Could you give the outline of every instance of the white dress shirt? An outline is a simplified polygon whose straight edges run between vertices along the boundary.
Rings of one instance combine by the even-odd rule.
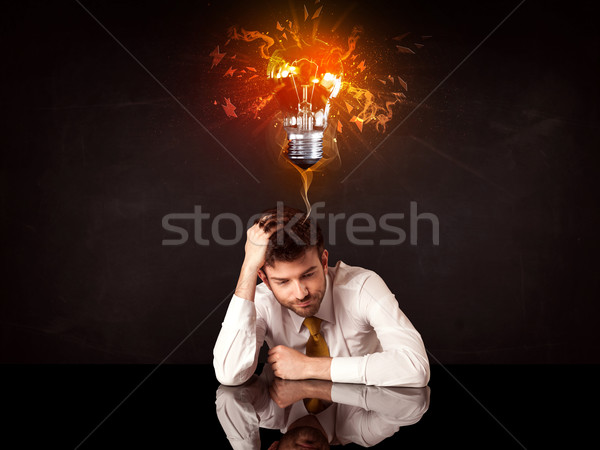
[[[396,433],[400,427],[411,425],[419,421],[427,410],[429,405],[430,392],[429,387],[419,388],[385,388],[352,384],[339,384],[333,383],[331,387],[331,397],[333,404],[315,416],[327,435],[328,442],[332,445],[355,443],[365,447],[371,447]],[[257,450],[261,448],[259,428],[278,429],[283,433],[298,419],[309,414],[301,400],[283,409],[279,407],[270,397],[268,389],[272,375],[264,372],[259,376],[254,375],[251,381],[241,386],[234,387],[221,385],[217,391],[216,400],[217,416],[233,449],[238,450]]]
[[[321,331],[332,355],[331,370],[331,380],[335,382],[387,386],[421,387],[427,385],[430,375],[428,358],[420,335],[400,308],[394,295],[375,272],[358,267],[349,266],[339,260],[335,267],[329,267],[326,279],[326,289],[319,311],[314,315],[322,320]],[[213,351],[214,356],[213,363],[217,379],[224,385],[240,385],[250,378],[256,370],[259,352],[264,342],[271,348],[277,345],[284,345],[304,353],[309,331],[302,324],[304,318],[282,306],[263,282],[256,287],[254,303],[234,295],[229,306]]]

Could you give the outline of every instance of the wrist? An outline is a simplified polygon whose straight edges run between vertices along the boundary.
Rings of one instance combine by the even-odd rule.
[[[310,362],[306,365],[307,371],[307,377],[305,378],[324,380],[331,380],[331,357],[308,357]]]
[[[254,270],[253,266],[249,265],[244,262],[241,269],[240,274],[236,288],[235,295],[250,301],[254,301],[255,290],[257,281],[258,274],[258,270]]]
[[[244,260],[243,265],[242,263],[241,273],[245,275],[256,277],[258,276],[258,272],[259,270],[262,266],[257,263],[252,261]]]
[[[324,380],[311,380],[304,382],[308,384],[306,384],[303,398],[318,398],[322,400],[331,401],[331,390],[332,382]]]

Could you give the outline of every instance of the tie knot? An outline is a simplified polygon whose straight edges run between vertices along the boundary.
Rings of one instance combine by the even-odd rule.
[[[305,327],[309,330],[311,335],[314,336],[320,333],[320,326],[322,321],[323,320],[315,317],[309,317],[304,319],[303,323]]]

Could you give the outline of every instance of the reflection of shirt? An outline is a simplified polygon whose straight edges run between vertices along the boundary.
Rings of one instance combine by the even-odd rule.
[[[425,386],[429,380],[429,365],[425,349],[420,335],[399,307],[394,295],[376,273],[362,268],[349,266],[340,261],[335,267],[330,267],[326,279],[327,287],[317,317],[322,319],[321,330],[333,357],[331,367],[331,378],[333,382],[354,383],[384,386],[403,386],[418,387]],[[279,304],[265,283],[256,286],[255,302],[251,302],[234,295],[231,301],[214,348],[214,366],[217,378],[222,384],[238,385],[249,379],[256,369],[259,351],[265,340],[270,348],[282,344],[304,353],[309,332],[302,324],[303,318]]]
[[[355,443],[365,447],[373,446],[397,432],[400,427],[410,425],[419,421],[428,408],[429,402],[429,388],[385,388],[351,384],[341,384],[333,383],[331,393],[334,404],[315,416],[327,434],[328,440],[331,445]],[[234,449],[260,449],[260,438],[259,427],[279,430],[283,433],[298,419],[308,414],[301,400],[282,410],[271,399],[268,391],[269,377],[265,377],[266,369],[260,377],[254,375],[248,383],[238,387],[220,386],[216,395],[217,415],[230,443]]]

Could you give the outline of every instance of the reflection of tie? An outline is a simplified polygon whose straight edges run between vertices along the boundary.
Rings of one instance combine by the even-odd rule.
[[[320,334],[320,327],[322,320],[315,317],[309,317],[304,319],[303,324],[309,331],[310,335],[306,345],[306,355],[313,357],[326,357],[330,356],[328,347],[323,336]],[[317,398],[308,398],[303,401],[308,412],[315,414],[317,414],[325,409],[330,405]]]
[[[320,331],[321,319],[314,317],[309,317],[304,319],[303,324],[310,332],[310,336],[306,344],[306,356],[317,356],[326,357],[330,356],[328,347],[323,336],[321,335]]]

